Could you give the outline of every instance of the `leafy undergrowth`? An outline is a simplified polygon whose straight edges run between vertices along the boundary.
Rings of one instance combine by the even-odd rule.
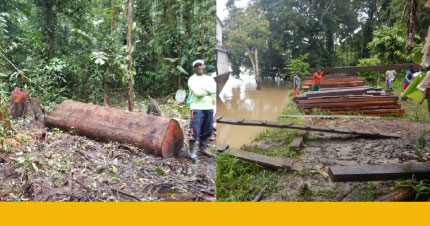
[[[268,186],[266,193],[270,192],[276,188],[277,179],[281,174],[287,172],[284,170],[272,170],[254,163],[250,163],[224,154],[217,154],[217,201],[250,201],[254,199],[264,186]],[[270,156],[276,156],[289,157],[293,158],[297,157],[301,154],[295,150],[290,148],[289,145],[298,132],[297,130],[285,129],[276,129],[272,130],[266,130],[262,132],[254,138],[254,142],[250,145],[245,145],[240,149],[248,151],[254,152]],[[283,110],[282,115],[295,114],[300,114],[293,104],[288,104]],[[278,122],[302,124],[305,120],[298,118],[279,118]],[[263,149],[262,146],[268,146]]]
[[[114,142],[106,143],[99,142],[71,133],[63,132],[57,129],[47,130],[42,123],[26,119],[14,121],[15,132],[25,133],[27,140],[10,150],[0,150],[0,201],[7,201],[215,201],[215,159],[202,156],[199,163],[193,163],[186,158],[184,152],[180,157],[167,159],[147,154],[142,150],[132,146]],[[163,102],[159,101],[160,107],[163,111],[163,115],[178,119],[184,131],[187,131],[188,115],[186,106],[174,103],[169,97]],[[136,101],[137,111],[144,111],[146,100]]]

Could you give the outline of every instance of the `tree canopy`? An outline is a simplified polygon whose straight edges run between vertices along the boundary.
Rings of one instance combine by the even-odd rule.
[[[424,7],[426,0],[381,0],[377,1],[371,0],[255,0],[247,7],[243,9],[235,7],[234,0],[230,0],[227,5],[229,12],[228,18],[224,21],[227,26],[231,26],[241,19],[236,15],[254,5],[259,5],[258,11],[265,15],[269,23],[267,48],[259,52],[261,77],[289,77],[292,73],[287,65],[291,65],[296,60],[301,61],[304,54],[309,54],[305,61],[311,67],[356,66],[360,59],[371,58],[378,58],[383,64],[400,63],[409,63],[413,59],[413,54],[421,50],[430,22],[429,9]],[[250,67],[242,56],[232,56],[233,72],[238,74],[240,66]],[[232,32],[231,29],[227,29],[224,35],[228,42]]]
[[[129,58],[127,51],[127,1],[121,0],[59,0],[0,0],[0,51],[6,57],[0,57],[0,90],[9,92],[16,86],[30,90],[33,95],[42,97],[46,101],[60,101],[65,98],[70,98],[97,103],[103,102],[104,94],[119,91],[127,93],[128,70],[127,62]],[[134,0],[132,6],[132,69],[134,73],[134,89],[137,94],[154,96],[171,94],[179,88],[186,88],[185,84],[192,71],[191,62],[198,58],[206,61],[208,74],[215,71],[215,0],[198,1],[194,0],[165,1],[149,0]]]

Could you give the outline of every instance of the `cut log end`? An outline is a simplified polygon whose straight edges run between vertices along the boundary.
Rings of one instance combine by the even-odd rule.
[[[183,146],[183,142],[184,138],[182,130],[179,124],[176,120],[172,119],[171,119],[167,130],[162,143],[162,147],[161,154],[163,158],[168,158],[176,156],[178,156]]]

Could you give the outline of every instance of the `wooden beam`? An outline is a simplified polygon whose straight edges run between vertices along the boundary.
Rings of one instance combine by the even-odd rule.
[[[419,64],[410,63],[408,64],[393,64],[389,65],[369,66],[361,66],[363,67],[356,66],[342,67],[338,67],[322,68],[322,72],[323,71],[329,74],[332,73],[340,73],[361,72],[365,72],[382,71],[384,72],[388,70],[397,70],[395,71],[411,69],[410,68],[411,66],[416,70],[420,68]],[[313,73],[319,69],[317,68],[311,68],[308,70],[312,73]]]
[[[333,79],[329,79],[321,80],[320,83],[323,84],[339,82],[349,82],[364,81],[365,79],[366,78],[358,77],[352,77],[350,78],[345,78]],[[303,85],[308,85],[312,84],[313,80],[304,80],[303,83]]]
[[[381,88],[373,87],[368,87],[362,88],[364,87],[359,87],[357,88],[347,88],[335,89],[320,91],[306,92],[303,94],[297,96],[297,100],[306,99],[320,97],[336,96],[357,95],[363,95],[370,91],[377,91],[384,92]]]
[[[388,105],[373,105],[365,106],[367,105],[357,106],[337,107],[323,107],[307,108],[302,110],[305,112],[313,112],[314,110],[325,111],[329,111],[333,112],[338,111],[352,111],[367,110],[386,109],[401,109],[401,105],[395,104],[392,104]]]
[[[338,103],[334,102],[326,103],[322,103],[302,104],[297,104],[297,107],[302,108],[308,108],[325,107],[327,108],[332,107],[341,107],[356,106],[360,106],[379,105],[388,105],[397,104],[397,102],[396,101],[388,100],[385,100],[381,101],[362,101],[364,102],[358,101],[342,102]]]
[[[397,101],[399,97],[395,96],[366,96],[362,95],[364,96],[350,96],[330,97],[318,98],[306,99],[298,100],[298,104],[307,104],[320,103],[324,103],[337,102],[337,103],[341,102],[362,101],[383,101],[388,100]]]
[[[399,135],[391,134],[386,134],[370,132],[362,131],[355,131],[347,129],[333,129],[325,127],[310,126],[290,123],[289,124],[276,122],[270,122],[255,120],[248,120],[236,119],[220,117],[221,118],[217,118],[217,123],[221,123],[234,125],[251,126],[256,126],[276,128],[283,128],[303,130],[312,131],[316,131],[332,133],[345,134],[349,134],[358,136],[362,136],[376,138],[399,138]]]
[[[379,181],[394,180],[402,178],[405,179],[412,178],[412,174],[418,179],[430,179],[430,163],[426,162],[410,162],[408,163],[393,165],[374,165],[352,166],[334,166],[330,167],[328,172],[331,180],[334,182],[345,182],[368,181]]]
[[[327,75],[321,78],[321,80],[330,79],[344,78],[355,77],[353,76],[349,76],[346,74],[330,74],[332,75]],[[305,80],[312,80],[313,78],[312,74],[311,76],[305,76]]]
[[[278,117],[285,118],[311,118],[330,119],[379,119],[382,117],[366,116],[355,116],[337,115],[278,115]]]
[[[234,157],[236,157],[246,161],[257,163],[264,166],[275,169],[284,169],[291,170],[293,165],[294,161],[290,159],[279,157],[270,157],[265,155],[239,150],[234,149],[227,146],[225,147],[217,146],[217,151],[220,152],[224,152]]]
[[[372,115],[377,116],[377,115],[381,116],[394,115],[402,115],[406,112],[405,111],[404,109],[376,109],[374,110],[363,110],[345,111],[334,111],[330,113],[334,114],[338,114],[342,115],[347,114],[359,114]]]

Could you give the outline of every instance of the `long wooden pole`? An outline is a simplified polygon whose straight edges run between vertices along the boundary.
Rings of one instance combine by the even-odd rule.
[[[358,136],[362,136],[374,138],[400,138],[400,135],[390,134],[384,134],[380,133],[363,131],[359,131],[347,129],[333,129],[325,127],[310,126],[290,123],[269,122],[267,121],[254,120],[238,119],[226,118],[222,117],[217,118],[217,123],[246,126],[259,126],[263,127],[282,128],[294,129],[312,131],[316,131],[332,133],[345,134],[349,134]]]

